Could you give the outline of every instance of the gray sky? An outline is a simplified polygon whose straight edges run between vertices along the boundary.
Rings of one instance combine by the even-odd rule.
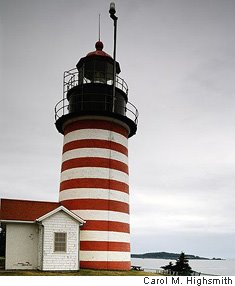
[[[167,251],[189,253],[202,256],[235,258],[235,210],[234,206],[235,202],[235,85],[234,81],[235,63],[235,0],[169,0],[141,1],[115,0],[118,18],[118,34],[117,57],[122,69],[120,76],[126,80],[129,86],[129,100],[138,107],[140,115],[137,135],[131,138],[129,142],[130,190],[131,194],[131,222],[132,252]],[[113,47],[113,24],[108,12],[110,1],[72,0],[0,0],[0,71],[1,101],[0,108],[1,136],[0,197],[35,200],[47,200],[56,201],[58,197],[62,144],[62,135],[57,132],[54,125],[54,106],[62,97],[62,84],[63,72],[74,67],[79,59],[95,49],[94,45],[98,38],[98,14],[101,13],[101,39],[105,46],[104,50],[112,55]]]

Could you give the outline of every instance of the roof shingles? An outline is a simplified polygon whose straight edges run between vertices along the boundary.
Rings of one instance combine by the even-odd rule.
[[[53,210],[60,206],[60,203],[54,202],[31,201],[24,200],[4,199],[0,199],[0,220],[6,220],[27,221],[35,221],[36,219]]]

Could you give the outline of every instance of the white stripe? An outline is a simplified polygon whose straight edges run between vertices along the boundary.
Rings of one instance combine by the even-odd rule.
[[[129,194],[122,192],[114,190],[101,189],[93,188],[75,188],[73,189],[67,189],[63,191],[61,191],[59,195],[60,201],[75,199],[101,199],[117,201],[123,202],[125,203],[129,203]]]
[[[92,167],[82,167],[78,168],[73,168],[66,170],[64,170],[61,174],[61,182],[72,179],[83,178],[90,178],[109,179],[114,180],[128,184],[128,174],[118,170],[108,168]]]
[[[83,250],[79,252],[80,256],[80,261],[122,261],[122,262],[126,261],[130,261],[130,253],[128,252],[110,251],[83,251]]]
[[[95,139],[112,141],[120,144],[126,147],[128,146],[128,139],[124,136],[120,134],[113,131],[104,130],[100,129],[79,129],[81,130],[76,130],[69,133],[64,136],[64,144],[77,140],[90,139]]]
[[[95,157],[111,159],[117,160],[126,164],[127,166],[128,164],[128,157],[125,155],[119,152],[112,150],[108,149],[96,148],[77,148],[79,149],[75,149],[65,152],[62,157],[62,162],[72,159],[77,158],[91,157]]]
[[[125,242],[129,243],[130,241],[130,234],[128,233],[119,232],[105,231],[97,231],[81,230],[80,235],[80,240],[83,241],[100,241],[119,242]]]
[[[111,211],[93,210],[72,210],[72,211],[83,219],[86,220],[96,220],[111,221],[115,221],[129,224],[130,222],[130,218],[129,214],[119,212]]]

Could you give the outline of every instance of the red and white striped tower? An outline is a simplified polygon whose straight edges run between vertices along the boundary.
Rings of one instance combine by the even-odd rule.
[[[80,242],[80,268],[130,270],[130,239],[129,206],[128,163],[128,138],[136,134],[138,113],[136,108],[128,102],[128,90],[126,82],[118,76],[120,72],[120,66],[113,58],[103,51],[103,42],[97,41],[95,51],[80,59],[75,69],[64,73],[64,92],[63,99],[57,104],[55,109],[57,130],[64,135],[60,190],[60,203],[87,221],[81,231]],[[116,64],[115,87],[115,97],[113,97],[113,76],[114,64]]]

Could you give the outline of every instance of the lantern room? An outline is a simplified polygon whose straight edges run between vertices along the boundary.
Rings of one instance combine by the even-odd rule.
[[[118,75],[121,72],[119,63],[115,61],[110,55],[103,51],[103,43],[99,40],[95,45],[96,50],[89,53],[84,57],[80,59],[75,68],[65,72],[64,77],[63,99],[55,106],[55,112],[56,126],[59,132],[63,134],[63,124],[68,118],[76,116],[92,115],[112,117],[122,121],[127,124],[130,130],[129,137],[136,133],[137,125],[138,112],[134,105],[128,102],[128,88],[127,83]]]
[[[104,52],[103,49],[103,44],[100,40],[95,44],[96,50],[93,52],[91,52],[87,54],[87,56],[80,59],[76,66],[80,75],[79,84],[86,83],[100,83],[112,85],[113,83],[113,69],[114,61],[111,56]],[[116,73],[119,74],[120,72],[120,68],[119,63],[116,62]]]

